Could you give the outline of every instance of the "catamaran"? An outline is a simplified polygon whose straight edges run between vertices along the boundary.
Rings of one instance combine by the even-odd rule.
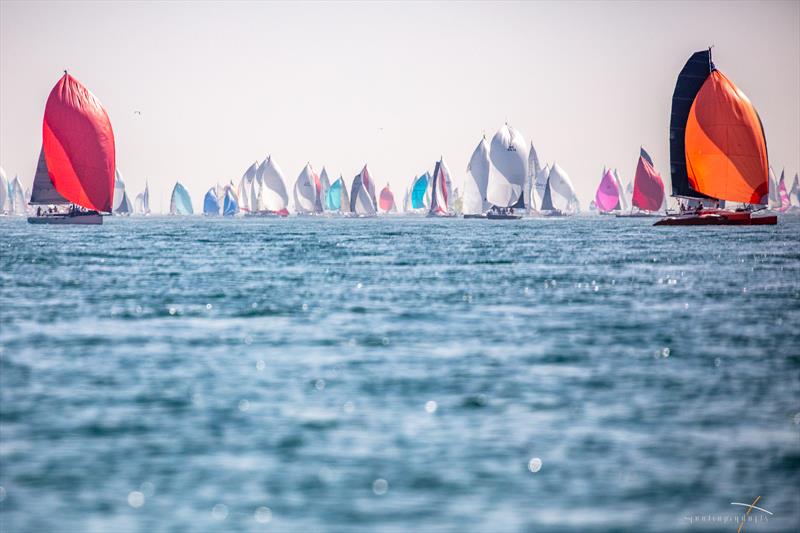
[[[170,205],[170,209],[169,211],[170,215],[191,215],[194,213],[190,196],[187,190],[180,182],[176,182],[171,195]]]
[[[365,165],[360,173],[355,176],[352,183],[350,197],[350,210],[355,216],[362,217],[375,217],[377,211],[374,190],[374,184],[366,165]]]
[[[519,219],[522,215],[514,213],[514,209],[524,210],[526,206],[525,193],[528,159],[527,144],[520,133],[505,123],[492,138],[489,155],[490,161],[486,198],[491,207],[486,217],[490,219]]]
[[[665,194],[663,181],[660,174],[656,171],[651,156],[640,146],[640,154],[634,179],[632,203],[635,209],[628,213],[617,214],[618,217],[640,217],[663,216],[656,211],[664,210]]]
[[[464,190],[462,210],[464,218],[486,218],[486,212],[491,208],[486,198],[490,164],[489,151],[489,146],[484,135],[475,149],[470,159],[464,184]]]
[[[115,143],[112,127],[106,111],[96,97],[84,86],[65,71],[50,93],[46,104],[43,123],[43,140],[29,205],[37,205],[37,215],[28,217],[28,222],[38,224],[102,224],[102,213],[112,213],[115,175]],[[59,206],[70,206],[66,212],[60,211]],[[43,214],[41,206],[55,206],[48,208]]]
[[[397,209],[395,203],[394,196],[390,189],[388,182],[385,187],[381,191],[379,197],[379,209],[382,214],[396,213]]]
[[[670,147],[672,196],[698,202],[697,208],[691,211],[682,208],[682,213],[659,220],[655,225],[738,225],[777,224],[777,216],[753,216],[753,206],[767,203],[769,193],[769,168],[765,134],[759,117],[753,105],[740,89],[713,65],[710,49],[693,53],[679,74],[673,94],[670,127]],[[734,211],[715,207],[722,201],[740,202],[744,206]]]

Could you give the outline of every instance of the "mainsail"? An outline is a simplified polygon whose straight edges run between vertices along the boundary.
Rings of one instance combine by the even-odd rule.
[[[55,188],[49,174],[47,166],[43,147],[41,148],[33,183],[31,197],[29,203],[32,205],[67,205],[71,203],[61,195]]]
[[[620,208],[623,210],[627,210],[629,206],[628,207],[628,202],[626,194],[617,170],[616,167],[613,172],[614,178],[618,188],[619,192],[619,196]]]
[[[313,213],[317,211],[317,189],[315,179],[315,175],[309,162],[303,169],[296,180],[293,191],[294,196],[295,210],[298,214]]]
[[[637,166],[634,182],[632,202],[634,206],[644,211],[657,211],[663,208],[665,198],[664,185],[660,175],[655,169],[652,159],[644,149],[640,147],[640,155]]]
[[[463,203],[462,210],[464,214],[473,215],[484,214],[489,208],[488,202],[486,200],[486,195],[490,164],[489,151],[489,145],[484,137],[479,143],[471,156],[464,185]]]
[[[205,195],[204,199],[203,214],[213,216],[219,215],[220,209],[219,200],[217,196],[217,191],[216,187],[211,187]]]
[[[395,203],[394,196],[390,189],[388,182],[385,187],[381,190],[379,198],[379,208],[382,213],[392,213],[397,211]]]
[[[171,195],[170,208],[170,215],[189,215],[193,214],[192,202],[188,192],[184,186],[180,182],[176,182]]]
[[[108,115],[98,99],[84,86],[66,72],[52,89],[46,104],[43,125],[43,149],[46,166],[52,184],[60,196],[68,201],[88,209],[108,213],[112,212],[115,169],[115,141]]]
[[[490,154],[491,163],[487,187],[487,201],[492,205],[503,208],[508,207],[522,208],[526,207],[525,190],[527,171],[527,144],[517,131],[505,124],[500,128],[491,141]]]
[[[619,200],[620,193],[615,179],[611,170],[607,169],[604,173],[595,195],[595,205],[599,211],[607,213],[621,208]]]

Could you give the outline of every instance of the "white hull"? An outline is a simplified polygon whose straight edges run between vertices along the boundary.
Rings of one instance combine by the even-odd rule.
[[[28,217],[28,223],[35,224],[77,225],[103,225],[103,217],[100,215],[95,213],[93,214],[70,215],[68,214],[56,214],[37,216],[32,216]]]

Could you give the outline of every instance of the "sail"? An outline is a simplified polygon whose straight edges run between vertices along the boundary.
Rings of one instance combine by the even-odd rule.
[[[288,205],[288,196],[282,171],[272,157],[268,156],[262,168],[261,177],[264,187],[262,192],[264,208],[268,211],[273,212],[285,212]]]
[[[411,199],[411,209],[425,209],[427,206],[425,201],[426,193],[428,188],[429,176],[427,172],[426,173],[417,177],[412,186]]]
[[[366,163],[361,172],[362,179],[362,183],[370,199],[373,206],[374,210],[377,210],[377,200],[376,195],[375,184],[369,172]]]
[[[46,104],[43,125],[43,148],[47,169],[53,185],[60,195],[68,201],[89,209],[107,213],[112,211],[115,163],[115,141],[108,115],[98,99],[84,86],[66,72],[52,89]]]
[[[350,211],[358,215],[367,216],[373,215],[377,212],[370,194],[368,186],[368,176],[365,171],[366,167],[361,172],[354,177],[351,189],[350,198]]]
[[[624,210],[628,210],[629,206],[626,194],[620,178],[619,177],[618,170],[615,168],[613,171],[613,176],[619,192],[619,201],[620,209]]]
[[[33,183],[31,197],[29,203],[32,205],[66,205],[70,203],[56,190],[50,177],[45,158],[43,147],[41,148]]]
[[[258,161],[254,161],[244,172],[237,188],[237,197],[240,203],[239,206],[242,210],[248,211],[254,208],[255,198],[251,198],[253,190],[253,183],[257,178],[258,172],[261,165],[259,165]]]
[[[527,171],[527,146],[521,135],[515,130],[507,125],[503,125],[492,139],[490,149],[490,159],[491,163],[487,187],[487,200],[490,204],[500,207],[525,207],[524,193]]]
[[[312,213],[316,211],[317,195],[317,191],[313,171],[309,163],[303,169],[296,180],[293,191],[294,196],[295,210],[298,213]]]
[[[550,179],[549,174],[546,180],[545,180],[543,196],[542,195],[541,210],[544,211],[551,211],[556,209],[552,201],[552,195],[550,185]]]
[[[8,206],[9,196],[9,186],[7,178],[4,170],[0,166],[0,214],[6,213],[10,210]]]
[[[574,187],[568,175],[557,163],[553,163],[548,176],[548,187],[552,197],[551,202],[558,209],[565,211],[578,211],[578,202],[575,193]]]
[[[685,141],[687,172],[690,184],[693,189],[715,199],[754,204],[762,203],[768,194],[768,162],[766,142],[762,126],[755,109],[745,95],[727,78],[719,70],[713,70],[698,92],[692,105],[686,126]]]
[[[315,189],[315,203],[314,212],[318,213],[322,213],[324,211],[322,202],[323,198],[322,193],[322,184],[318,174],[315,172],[313,172],[313,182]]]
[[[791,201],[785,185],[785,179],[784,170],[782,170],[780,179],[778,187],[779,191],[780,205],[779,210],[783,212],[787,210],[791,207]]]
[[[640,147],[640,154],[634,179],[634,184],[632,201],[633,205],[641,210],[648,211],[657,211],[663,208],[665,199],[664,185],[659,173],[655,170],[652,159],[644,149]]]
[[[233,216],[239,212],[238,199],[232,187],[229,186],[225,188],[225,193],[223,201],[223,216]]]
[[[486,193],[490,166],[489,149],[489,145],[484,137],[475,149],[471,157],[467,170],[467,175],[464,184],[463,204],[462,207],[463,213],[472,215],[485,213],[489,208],[486,198]]]
[[[328,192],[330,188],[330,181],[327,173],[325,167],[323,167],[319,176],[320,185],[321,185],[320,195],[319,195],[321,206],[321,210],[331,210],[327,203],[328,196]]]
[[[172,192],[170,204],[170,215],[189,215],[193,214],[192,202],[188,192],[184,186],[179,182],[176,183]]]
[[[685,144],[686,128],[691,108],[698,92],[710,74],[713,67],[711,60],[710,49],[694,53],[689,59],[679,74],[673,94],[670,123],[670,165],[672,189],[672,195],[693,198],[704,198],[707,196],[694,189],[690,183],[687,170]]]
[[[114,192],[112,214],[130,214],[131,211],[128,198],[126,194],[124,179],[118,168],[115,171]]]
[[[434,215],[447,215],[449,212],[449,195],[446,184],[445,177],[442,168],[442,161],[440,160],[435,166],[431,188],[431,202],[429,214]]]
[[[388,213],[397,211],[395,203],[394,196],[389,187],[389,183],[381,190],[379,198],[379,207],[382,213]]]
[[[768,171],[768,190],[769,190],[767,202],[759,202],[766,204],[771,208],[776,208],[781,205],[781,201],[778,186],[778,181],[774,173],[772,168],[770,167]]]
[[[800,206],[800,177],[796,172],[790,192],[790,198],[792,205],[796,206]]]
[[[329,188],[327,193],[325,202],[327,210],[336,211],[341,211],[344,204],[342,202],[342,189],[344,186],[344,181],[340,178],[335,181]]]
[[[550,165],[545,165],[537,174],[534,181],[533,188],[540,201],[542,201],[544,197],[547,183],[551,167]],[[544,209],[543,207],[540,209]]]
[[[455,197],[452,184],[451,174],[449,168],[443,158],[440,158],[440,164],[442,176],[443,181],[445,190],[447,194],[448,204],[448,209],[452,208],[452,202]]]
[[[18,176],[15,177],[10,186],[10,193],[9,195],[11,200],[10,209],[10,213],[17,215],[25,215],[27,211],[26,206],[24,190]]]
[[[600,212],[609,212],[620,209],[619,200],[619,190],[615,179],[611,170],[606,170],[602,177],[595,196],[595,205]]]
[[[203,211],[204,215],[219,215],[220,211],[220,207],[216,189],[215,187],[211,187],[205,195],[204,200]]]
[[[534,191],[536,190],[536,186],[537,178],[542,171],[537,152],[532,141],[530,144],[528,160],[528,169],[526,185],[526,198],[528,198],[530,208],[535,209],[536,204]]]

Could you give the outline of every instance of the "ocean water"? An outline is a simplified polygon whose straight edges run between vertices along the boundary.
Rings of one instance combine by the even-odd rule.
[[[800,217],[784,217],[777,227],[652,228],[652,220],[607,217],[502,221],[402,219],[238,219],[114,218],[95,228],[30,226],[20,219],[0,219],[0,531],[113,531],[735,531],[746,508],[731,503],[753,503],[773,514],[752,509],[746,531],[794,531],[800,521]]]

